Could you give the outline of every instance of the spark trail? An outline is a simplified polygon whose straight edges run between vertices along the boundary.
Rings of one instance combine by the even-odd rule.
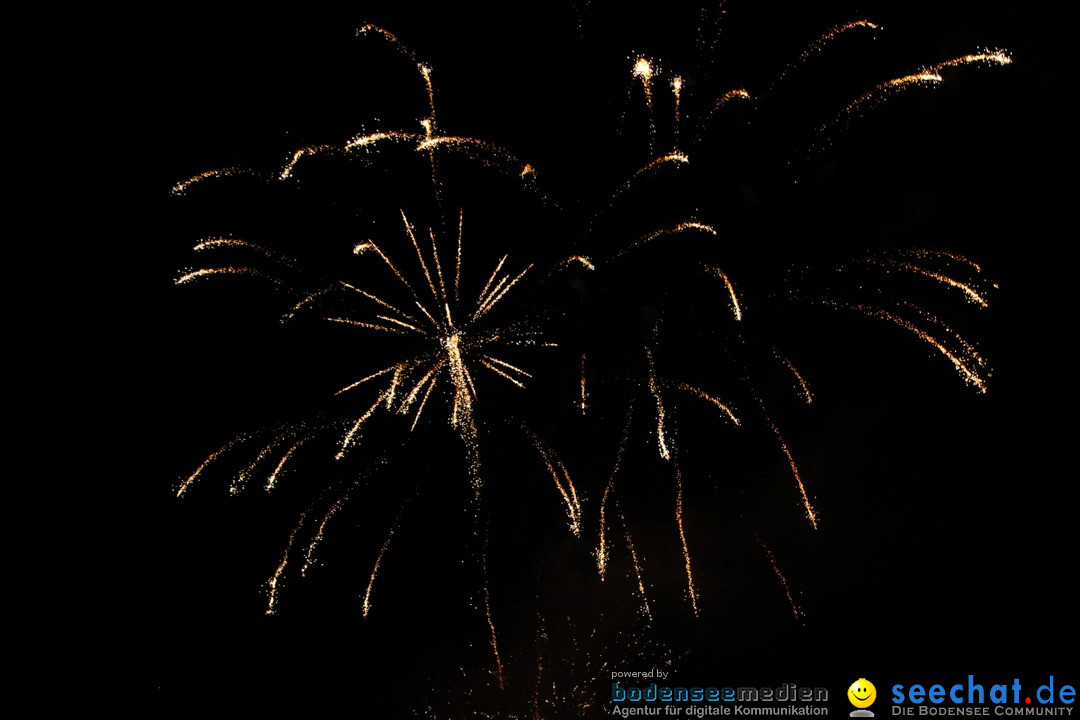
[[[368,616],[371,609],[371,597],[377,575],[380,569],[385,554],[400,524],[401,518],[405,508],[403,504],[396,517],[389,531],[387,536],[380,549],[370,575],[368,584],[363,595],[362,613],[365,620]],[[321,535],[322,526],[320,526],[320,533]],[[328,513],[327,520],[330,513]]]
[[[714,275],[720,278],[723,282],[727,290],[730,297],[733,315],[736,321],[741,321],[743,317],[742,310],[738,300],[734,286],[727,274],[721,269],[715,266],[711,266],[707,269]]]
[[[682,550],[687,578],[687,589],[693,611],[695,617],[699,617],[698,598],[695,587],[690,555],[683,523],[683,481],[681,468],[676,461],[675,466],[677,488],[676,507],[676,519]]]
[[[821,135],[827,135],[835,128],[846,129],[855,117],[879,105],[888,99],[913,87],[937,85],[945,81],[942,75],[943,70],[969,65],[991,65],[1004,66],[1012,63],[1011,55],[1002,50],[984,50],[961,56],[932,65],[913,73],[882,82],[852,101],[837,113],[832,120],[819,126],[816,131]]]
[[[566,506],[569,528],[575,536],[581,537],[582,507],[574,484],[564,464],[546,444],[542,443],[534,433],[528,432],[535,447],[543,460],[548,471],[554,480],[556,487]]]
[[[766,422],[776,438],[787,461],[797,485],[807,518],[814,530],[818,530],[818,516],[812,504],[794,458],[784,438],[779,429],[769,416],[763,401],[759,397],[757,401]]]
[[[285,551],[279,564],[268,581],[268,585],[269,593],[266,614],[270,615],[274,614],[278,598],[278,587],[289,561],[291,551],[297,535],[303,527],[306,519],[306,513],[302,513],[297,524],[290,534]]]
[[[802,618],[802,613],[796,602],[791,588],[786,577],[780,569],[778,564],[772,551],[760,538],[755,531],[754,536],[765,553],[774,572],[780,582],[793,613],[796,619]]]

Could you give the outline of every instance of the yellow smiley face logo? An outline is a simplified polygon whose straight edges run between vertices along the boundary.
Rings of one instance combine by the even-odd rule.
[[[873,704],[876,698],[876,689],[874,685],[863,677],[851,684],[847,692],[848,698],[852,705],[857,708],[866,708]]]

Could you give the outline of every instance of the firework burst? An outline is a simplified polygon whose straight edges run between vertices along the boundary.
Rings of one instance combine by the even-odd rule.
[[[643,432],[672,486],[675,535],[685,571],[685,596],[694,616],[702,612],[694,548],[699,539],[684,518],[696,477],[712,474],[726,459],[702,447],[702,408],[711,408],[718,433],[739,433],[745,445],[749,435],[787,468],[792,498],[811,531],[824,522],[814,488],[822,480],[800,468],[798,447],[782,429],[791,398],[812,406],[814,380],[795,363],[800,352],[781,331],[787,324],[810,323],[818,307],[884,322],[916,338],[950,363],[965,383],[985,393],[990,369],[974,345],[929,307],[960,301],[979,311],[988,307],[991,285],[977,264],[960,253],[935,249],[889,250],[828,264],[826,252],[790,251],[792,239],[768,236],[769,229],[751,218],[754,185],[772,177],[798,183],[800,170],[841,138],[855,121],[911,88],[942,84],[951,72],[967,67],[1001,67],[1012,63],[1007,51],[984,49],[886,79],[818,111],[820,120],[792,105],[800,88],[795,80],[826,57],[840,57],[853,40],[885,32],[880,24],[861,17],[826,29],[770,79],[741,78],[715,61],[724,45],[719,26],[703,11],[697,31],[697,63],[646,52],[629,53],[625,66],[627,89],[619,127],[628,149],[619,154],[611,191],[585,221],[583,248],[591,262],[578,273],[592,307],[584,313],[607,327],[583,334],[578,406],[584,417],[610,402],[637,403],[636,423],[645,424]],[[626,526],[626,517],[616,502],[614,475],[600,493],[597,570],[604,577],[610,556],[614,516]],[[754,531],[754,538],[765,551],[798,619],[802,614],[772,552]],[[634,556],[643,606],[649,608],[636,552],[628,530],[625,543]],[[696,432],[676,431],[692,424]]]
[[[244,233],[211,231],[193,245],[198,264],[179,273],[175,284],[211,294],[227,286],[272,300],[286,329],[323,358],[324,400],[303,419],[273,423],[235,437],[207,457],[178,483],[177,496],[186,497],[209,475],[228,475],[231,495],[256,487],[302,506],[267,583],[267,614],[279,612],[283,590],[290,577],[307,578],[318,563],[319,549],[335,525],[347,525],[363,506],[382,507],[388,514],[369,523],[381,536],[358,594],[364,619],[378,611],[378,586],[411,525],[431,522],[411,500],[424,491],[423,477],[401,484],[385,472],[397,461],[428,457],[439,474],[453,478],[463,463],[470,499],[466,523],[472,527],[465,554],[474,558],[494,659],[500,661],[488,570],[481,456],[485,404],[505,410],[519,403],[543,348],[556,345],[542,335],[523,298],[544,276],[518,257],[529,255],[528,245],[492,254],[490,241],[470,241],[470,237],[509,233],[520,239],[532,237],[521,216],[501,209],[491,190],[493,182],[510,202],[536,207],[532,168],[492,142],[442,132],[437,122],[432,70],[390,32],[368,24],[357,31],[360,41],[386,47],[415,65],[423,96],[416,130],[391,128],[360,132],[345,141],[309,145],[287,152],[285,163],[273,171],[236,167],[202,172],[173,186],[172,193],[197,203],[229,191],[249,191],[252,179],[271,197],[288,197],[290,202],[266,208],[265,218],[248,218]],[[580,523],[581,508],[567,470],[553,466],[556,491],[564,494],[571,523]],[[324,202],[321,194],[336,183],[349,203]],[[312,469],[320,481],[297,483],[299,468]],[[460,450],[447,452],[445,435],[457,438]],[[393,214],[382,209],[391,193],[398,208]],[[470,182],[481,188],[470,195]]]
[[[826,29],[767,82],[752,82],[699,67],[638,52],[627,55],[625,104],[619,142],[638,142],[632,152],[609,151],[598,138],[575,160],[593,162],[608,182],[600,203],[553,205],[539,189],[549,175],[499,143],[443,130],[446,114],[436,114],[435,71],[391,32],[369,24],[358,29],[359,41],[386,47],[408,61],[419,104],[413,125],[367,127],[345,140],[292,149],[272,172],[236,167],[202,172],[173,186],[177,196],[251,177],[273,187],[303,188],[331,162],[392,176],[397,164],[420,173],[424,197],[385,198],[382,175],[369,175],[365,192],[351,193],[349,233],[338,232],[330,271],[315,272],[300,252],[285,251],[259,237],[212,232],[194,246],[199,258],[223,258],[182,271],[175,283],[190,287],[226,281],[259,283],[286,300],[283,320],[321,328],[339,343],[365,351],[333,388],[334,416],[268,426],[237,437],[213,453],[179,484],[183,496],[216,464],[233,458],[232,493],[252,485],[277,491],[302,456],[319,453],[344,468],[371,447],[376,424],[392,428],[392,443],[434,454],[429,431],[448,428],[463,450],[476,530],[484,615],[499,685],[509,673],[492,612],[500,609],[488,583],[486,517],[479,508],[491,481],[480,458],[486,405],[514,406],[503,425],[524,430],[522,467],[537,466],[561,525],[593,555],[599,579],[610,577],[613,555],[622,553],[639,615],[651,622],[660,600],[648,573],[660,554],[650,544],[666,532],[690,613],[708,613],[701,557],[706,534],[694,519],[703,477],[715,478],[725,460],[722,449],[746,443],[782,479],[786,508],[810,535],[829,519],[816,494],[824,480],[801,467],[798,438],[787,423],[826,392],[803,367],[804,352],[782,332],[823,309],[880,321],[924,343],[982,393],[990,373],[978,349],[928,306],[954,301],[977,312],[988,307],[992,288],[978,264],[952,251],[921,249],[845,255],[790,249],[797,240],[777,237],[750,212],[763,176],[792,179],[806,160],[837,141],[859,117],[913,88],[940,84],[964,66],[1007,66],[1009,54],[991,49],[938,62],[857,90],[824,112],[801,118],[783,103],[797,75],[853,37],[884,31],[872,20],[858,19]],[[543,262],[521,237],[528,223],[511,217],[497,253],[472,252],[473,204],[452,197],[457,187],[446,179],[458,164],[494,170],[498,180],[558,211]],[[269,611],[275,610],[285,578],[296,567],[304,577],[331,521],[363,490],[351,479],[305,505],[269,582]],[[361,595],[363,616],[372,613],[376,581],[407,526],[406,501],[386,511]],[[554,302],[561,326],[541,328],[523,308],[530,287],[555,296],[569,285],[577,297]],[[762,474],[727,479],[711,499],[737,518],[753,513],[739,504]],[[803,615],[796,591],[753,521],[746,522],[798,620]],[[613,469],[582,458],[600,453],[616,419],[626,418]],[[647,457],[649,471],[626,473],[626,456]],[[723,44],[699,26],[699,47],[715,52]],[[650,512],[636,511],[648,483]],[[635,120],[646,136],[632,138]]]

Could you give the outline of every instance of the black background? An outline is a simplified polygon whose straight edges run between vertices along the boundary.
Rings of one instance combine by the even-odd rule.
[[[177,479],[265,407],[266,391],[281,377],[280,330],[239,292],[225,308],[173,284],[193,242],[183,207],[168,189],[192,173],[236,163],[276,165],[284,150],[313,142],[340,142],[404,91],[382,81],[352,33],[364,21],[388,27],[434,66],[442,128],[505,143],[538,167],[562,199],[593,196],[622,177],[609,169],[619,146],[590,154],[591,133],[618,121],[632,51],[674,58],[686,16],[675,6],[633,11],[555,6],[495,14],[458,8],[358,8],[346,14],[92,13],[21,18],[6,27],[4,174],[10,411],[6,472],[8,656],[16,706],[35,709],[68,704],[148,709],[173,707],[403,709],[429,689],[451,684],[458,667],[487,662],[485,625],[468,603],[476,594],[472,576],[434,567],[459,545],[441,529],[403,528],[400,566],[383,573],[386,614],[361,623],[358,598],[386,525],[372,528],[370,542],[337,552],[338,578],[295,586],[278,616],[263,616],[265,579],[280,555],[289,520],[258,524],[260,507],[209,491],[190,504],[172,497]],[[677,655],[675,675],[687,684],[804,684],[840,690],[861,675],[878,682],[954,682],[967,677],[1075,680],[1075,450],[1073,88],[1070,43],[1057,37],[1061,19],[1035,8],[996,3],[831,5],[814,11],[777,5],[733,11],[721,42],[768,79],[819,31],[846,18],[869,17],[885,26],[873,60],[903,72],[984,46],[1009,48],[1014,66],[956,72],[934,92],[884,106],[833,148],[791,171],[807,188],[764,205],[797,198],[773,229],[807,236],[833,228],[884,243],[911,228],[926,246],[948,247],[974,256],[999,286],[976,338],[995,369],[985,397],[963,386],[944,361],[899,334],[864,329],[863,340],[809,341],[804,357],[818,400],[790,440],[824,517],[821,531],[777,530],[774,547],[806,615],[795,622],[767,563],[744,532],[716,526],[706,511],[689,515],[690,535],[700,539],[702,617],[694,621],[679,593],[680,556],[657,574],[658,617],[652,637]],[[556,606],[595,610],[635,602],[602,594],[555,546],[538,574]],[[527,616],[534,587],[515,593],[510,578],[497,600]],[[527,632],[508,620],[504,655],[528,657]],[[466,518],[464,488],[435,494],[449,517]],[[372,510],[389,524],[397,506]],[[826,74],[870,69],[826,66]]]

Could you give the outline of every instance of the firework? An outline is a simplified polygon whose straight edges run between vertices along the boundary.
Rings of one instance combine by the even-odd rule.
[[[377,507],[396,480],[383,474],[389,454],[412,448],[417,456],[444,454],[441,460],[452,469],[464,465],[471,503],[461,504],[474,529],[464,553],[474,561],[482,597],[473,605],[486,629],[495,676],[501,689],[505,673],[500,630],[500,601],[490,582],[481,447],[484,432],[481,393],[513,408],[519,392],[532,383],[536,361],[530,349],[557,345],[521,314],[523,287],[550,277],[517,260],[518,250],[497,253],[482,274],[473,274],[490,251],[471,244],[465,204],[446,211],[448,193],[456,190],[442,177],[451,157],[465,160],[452,167],[492,169],[517,192],[524,187],[535,197],[537,169],[501,146],[482,139],[443,132],[437,121],[432,69],[389,32],[371,25],[360,28],[358,35],[380,38],[414,63],[428,101],[416,127],[365,129],[342,142],[308,145],[289,152],[280,168],[269,172],[238,167],[202,172],[174,186],[174,196],[230,189],[229,179],[241,177],[303,193],[321,179],[318,171],[344,169],[334,177],[370,190],[382,180],[368,170],[416,153],[421,183],[409,185],[394,225],[370,226],[339,250],[337,259],[312,263],[297,242],[286,253],[265,228],[242,234],[213,232],[193,245],[201,266],[181,272],[176,285],[202,287],[243,278],[258,282],[248,290],[268,292],[287,309],[280,316],[291,327],[358,348],[370,349],[337,385],[318,419],[283,423],[240,435],[207,457],[180,485],[176,494],[184,496],[218,463],[233,476],[227,488],[235,496],[254,484],[275,495],[313,494],[288,533],[284,550],[267,580],[266,614],[278,614],[289,577],[310,578],[319,549],[359,506]],[[374,559],[358,592],[360,617],[371,620],[388,560],[406,565],[410,560],[395,556],[406,500],[392,522],[376,521],[386,534],[370,546]],[[539,435],[530,434],[563,502],[573,536],[581,535],[586,507],[567,465]],[[286,481],[299,465],[315,469],[316,481],[304,487]],[[450,428],[464,452],[446,454],[441,427]],[[575,254],[564,265],[592,269],[590,258]],[[355,194],[361,212],[372,212],[366,193]],[[507,230],[520,236],[521,221],[509,215]],[[433,219],[425,225],[413,222],[420,213]],[[414,494],[423,487],[420,480],[410,484]],[[391,446],[372,442],[391,437]]]
[[[613,504],[623,532],[622,534],[634,571],[636,586],[641,605],[642,614],[647,620],[652,621],[652,613],[643,577],[642,567],[624,514],[615,495],[615,481],[621,467],[630,432],[632,413],[628,412],[622,440],[619,445],[614,466],[604,490],[599,509],[598,536],[598,543],[595,555],[597,564],[597,568],[601,582],[605,579],[609,557],[609,547],[607,539],[607,509],[609,502]]]
[[[340,395],[383,380],[386,384],[377,388],[375,400],[354,418],[341,440],[336,458],[341,460],[356,441],[364,425],[381,409],[412,417],[412,428],[416,427],[434,387],[444,378],[452,392],[448,423],[458,431],[467,450],[474,489],[478,494],[482,485],[479,464],[475,417],[476,389],[473,377],[480,366],[520,388],[532,374],[496,354],[500,348],[541,345],[537,331],[519,327],[484,327],[482,323],[529,272],[530,266],[516,272],[502,272],[508,257],[502,258],[475,299],[463,301],[459,294],[461,271],[461,236],[459,232],[453,272],[453,289],[447,286],[434,229],[429,231],[430,250],[423,249],[405,212],[400,215],[424,283],[414,285],[375,242],[370,240],[355,247],[354,254],[362,258],[370,252],[404,291],[404,300],[389,301],[346,281],[337,281],[308,296],[289,310],[291,314],[320,297],[325,305],[332,296],[344,301],[360,300],[365,319],[341,315],[323,316],[326,321],[365,331],[401,336],[415,336],[426,342],[422,351],[349,383],[336,393]],[[283,282],[257,269],[240,268],[208,268],[190,272],[178,279],[176,284],[186,284],[195,278],[221,274],[251,274]],[[233,492],[286,440],[281,437],[266,445],[234,483]],[[301,443],[300,439],[281,456],[266,485],[272,489],[282,468]],[[205,462],[182,486],[182,494],[201,472]],[[207,459],[207,463],[232,447],[232,443]],[[248,247],[254,244],[232,240],[228,243]],[[413,313],[404,309],[411,300]]]
[[[794,76],[843,37],[882,30],[871,20],[858,19],[829,28],[800,51],[769,85],[745,83],[639,53],[629,54],[629,83],[624,117],[643,112],[648,128],[647,153],[615,160],[597,139],[578,157],[597,161],[609,182],[602,201],[577,216],[571,210],[545,230],[545,239],[573,236],[565,244],[535,253],[516,237],[527,224],[512,218],[484,273],[475,277],[471,225],[445,177],[449,158],[495,170],[499,178],[538,194],[550,171],[527,162],[508,146],[446,129],[451,113],[437,114],[433,68],[389,30],[364,24],[356,35],[389,48],[416,68],[406,84],[421,108],[400,126],[362,125],[343,141],[306,145],[277,158],[271,172],[235,167],[202,172],[173,186],[176,196],[242,176],[282,188],[303,187],[322,163],[340,162],[353,169],[410,162],[430,184],[423,199],[357,194],[349,227],[349,253],[340,252],[332,272],[313,273],[297,253],[280,251],[256,235],[208,234],[193,247],[204,265],[181,272],[175,284],[197,286],[241,278],[287,299],[283,321],[317,320],[322,331],[352,347],[371,349],[334,388],[335,419],[279,424],[237,437],[214,452],[180,483],[177,495],[186,495],[212,464],[234,458],[229,492],[238,494],[255,481],[268,492],[289,486],[300,457],[319,454],[348,469],[377,436],[435,455],[443,447],[431,442],[432,432],[450,436],[456,451],[437,462],[464,463],[474,525],[483,528],[483,548],[473,548],[482,579],[482,607],[500,690],[511,674],[509,654],[500,650],[502,611],[488,578],[485,489],[491,469],[480,460],[491,426],[484,414],[489,402],[513,408],[504,425],[525,428],[520,416],[546,410],[545,401],[521,392],[562,378],[555,405],[568,412],[526,427],[531,448],[522,465],[542,461],[573,539],[596,537],[595,559],[600,581],[609,574],[612,553],[624,545],[641,616],[650,620],[659,602],[644,579],[657,561],[649,544],[654,533],[632,533],[623,508],[638,523],[621,471],[629,438],[644,438],[665,483],[663,534],[680,549],[679,576],[694,617],[702,614],[700,587],[707,587],[703,528],[692,521],[704,467],[722,462],[721,452],[701,452],[703,429],[676,433],[695,412],[720,433],[760,433],[772,454],[786,461],[784,488],[814,531],[821,520],[812,492],[822,480],[802,471],[779,423],[772,418],[773,395],[757,387],[771,377],[785,398],[812,405],[811,380],[787,356],[789,344],[771,336],[770,314],[799,305],[851,312],[899,327],[949,360],[964,380],[985,393],[990,372],[972,344],[920,303],[893,297],[894,285],[879,283],[873,298],[826,289],[813,293],[764,284],[755,273],[770,263],[782,267],[790,258],[769,255],[782,244],[750,234],[735,193],[754,189],[720,148],[740,146],[729,119],[775,111]],[[875,254],[832,267],[834,275],[896,277],[985,309],[990,295],[979,265],[956,252],[925,249]],[[1004,50],[981,50],[883,80],[829,114],[804,119],[803,133],[775,152],[786,160],[827,143],[872,109],[915,88],[940,85],[956,67],[1009,65],[1011,58]],[[275,611],[288,568],[307,574],[329,524],[359,492],[360,481],[352,479],[324,492],[302,512],[269,583],[269,614]],[[567,444],[547,439],[550,425],[585,434],[645,398],[637,419],[646,429],[632,434],[629,419],[607,483],[579,467]],[[568,278],[579,285],[581,313],[555,311],[580,323],[578,344],[539,328],[522,311],[525,287],[539,287],[551,297]],[[379,545],[362,597],[362,615],[369,616],[376,579],[400,523],[400,510]],[[771,549],[754,534],[798,618],[802,613]],[[561,346],[566,350],[539,357],[536,348]],[[699,47],[717,49],[701,32]],[[385,209],[399,208],[389,227]],[[755,147],[774,147],[768,134]],[[302,564],[294,558],[306,542]],[[591,438],[573,438],[592,449]],[[617,335],[618,348],[603,347]]]
[[[786,597],[796,620],[802,617],[802,612],[798,606],[794,598],[793,592],[786,577],[780,569],[778,564],[772,551],[761,539],[755,531],[754,536],[765,554],[785,593]]]
[[[278,600],[278,595],[279,585],[282,581],[283,575],[289,562],[291,552],[297,535],[303,527],[307,515],[301,515],[300,521],[290,534],[285,551],[280,562],[268,581],[268,602],[266,614],[270,615],[274,614]]]
[[[650,136],[650,155],[654,152],[656,140],[656,129],[653,106],[652,78],[660,72],[649,59],[639,55],[634,61],[632,69],[632,78],[640,81],[643,89],[648,115]],[[678,87],[681,91],[681,81]]]
[[[793,72],[804,65],[814,56],[822,51],[843,34],[853,31],[873,31],[880,30],[881,26],[865,19],[851,21],[832,27],[808,45],[799,55],[796,61],[787,65],[777,78],[776,83],[783,81]]]
[[[677,493],[675,514],[685,567],[687,579],[687,591],[695,617],[699,615],[698,596],[694,583],[694,578],[689,550],[683,522],[683,498],[684,494],[682,472],[677,462],[675,465]]]
[[[577,537],[581,537],[582,504],[570,475],[563,462],[535,434],[529,433],[534,445],[544,461],[546,467],[555,482],[556,487],[566,506],[569,526],[572,533]]]
[[[755,246],[770,247],[758,237],[741,236],[739,222],[729,219],[740,211],[717,197],[714,178],[732,172],[730,164],[720,165],[716,159],[742,158],[745,134],[767,148],[775,145],[773,136],[756,137],[753,122],[732,139],[720,135],[722,114],[747,109],[758,115],[781,106],[796,74],[849,36],[882,32],[882,26],[869,19],[856,19],[829,28],[804,47],[771,83],[761,86],[714,83],[707,68],[662,67],[653,56],[630,54],[627,107],[636,102],[648,128],[646,161],[626,162],[626,171],[585,225],[594,288],[614,288],[604,307],[628,310],[621,332],[639,335],[636,341],[624,339],[617,353],[587,342],[580,349],[579,408],[594,410],[603,391],[619,385],[624,396],[645,395],[649,412],[642,414],[652,452],[674,472],[675,520],[691,610],[699,615],[699,598],[684,514],[700,464],[680,461],[674,429],[690,402],[705,401],[732,429],[749,425],[769,439],[769,445],[784,458],[803,517],[813,531],[821,528],[821,515],[811,492],[817,479],[805,475],[781,425],[766,408],[759,384],[781,377],[785,395],[813,405],[812,379],[776,348],[778,339],[763,333],[769,313],[804,313],[814,305],[849,311],[902,328],[948,359],[966,382],[985,393],[988,374],[985,361],[971,343],[920,302],[909,300],[908,287],[923,296],[918,283],[936,286],[982,310],[990,304],[980,265],[956,252],[932,249],[896,251],[849,262],[835,271],[849,277],[838,284],[828,277],[824,296],[801,287],[765,288],[741,275]],[[1012,60],[1005,50],[980,50],[883,81],[851,99],[823,123],[807,122],[790,140],[786,165],[831,141],[864,114],[911,89],[942,84],[951,70],[967,66],[1006,66]],[[615,518],[625,521],[616,498],[614,475],[603,488],[599,508],[599,539],[595,554],[601,579],[608,571]],[[719,45],[704,29],[715,20],[703,12],[698,43],[706,62]],[[757,537],[798,618],[801,612],[772,551]],[[713,369],[713,376],[692,382],[677,368],[703,366]],[[657,122],[657,107],[671,107],[671,128]],[[628,532],[625,539],[640,579],[640,567]],[[849,297],[831,292],[837,284],[857,290]],[[858,282],[872,272],[884,275],[887,281]],[[754,178],[762,172],[751,156],[747,174]],[[751,414],[738,413],[729,396],[740,406],[758,406]],[[775,368],[778,360],[783,373],[761,373],[763,365]],[[611,316],[600,314],[600,323],[611,323]],[[625,126],[632,109],[621,116]],[[788,269],[788,281],[799,279]],[[713,277],[713,287],[700,281]]]
[[[941,62],[909,74],[887,80],[875,86],[846,105],[829,121],[819,126],[816,131],[823,136],[830,135],[838,129],[846,129],[854,119],[875,108],[890,98],[913,88],[934,86],[944,83],[943,70],[968,65],[1001,66],[1011,64],[1012,60],[1007,52],[1000,50],[984,50]]]

